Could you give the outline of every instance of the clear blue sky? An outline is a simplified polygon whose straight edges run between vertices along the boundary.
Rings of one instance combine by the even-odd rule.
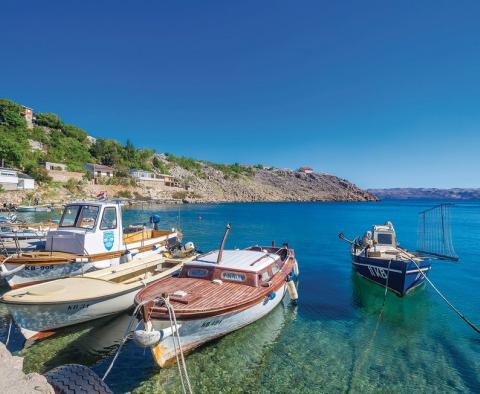
[[[95,136],[110,137],[124,143],[128,137],[138,146],[219,162],[260,163],[293,168],[303,165],[350,179],[362,187],[480,187],[480,1],[466,1],[248,1],[7,1],[2,2],[0,29],[0,95],[33,107],[36,112],[56,112],[67,122],[76,124]]]

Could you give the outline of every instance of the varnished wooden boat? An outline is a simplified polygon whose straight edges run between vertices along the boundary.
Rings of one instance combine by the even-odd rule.
[[[135,301],[136,305],[141,305],[145,330],[136,331],[134,337],[137,343],[150,346],[155,360],[160,367],[168,366],[175,360],[178,353],[178,338],[181,343],[183,352],[187,352],[210,340],[227,334],[259,319],[267,314],[280,303],[289,288],[292,293],[292,298],[296,299],[296,290],[292,278],[299,272],[293,249],[286,247],[264,247],[254,246],[243,250],[220,250],[207,253],[184,265],[179,276],[166,278],[148,286],[136,295]],[[173,310],[178,324],[171,325],[171,314]]]
[[[132,307],[135,294],[146,286],[179,270],[185,262],[192,260],[195,256],[193,250],[190,257],[176,258],[168,254],[145,257],[117,266],[96,271],[80,276],[60,279],[9,291],[0,298],[0,302],[6,305],[15,322],[26,339],[37,339],[52,335],[59,328],[84,322],[120,312]]]

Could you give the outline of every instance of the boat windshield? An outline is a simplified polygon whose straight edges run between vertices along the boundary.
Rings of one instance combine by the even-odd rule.
[[[377,237],[378,243],[378,244],[383,245],[392,245],[393,243],[393,235],[389,233],[378,233]]]
[[[99,211],[99,207],[91,205],[70,205],[65,208],[58,227],[75,227],[89,229],[93,229],[96,223]]]

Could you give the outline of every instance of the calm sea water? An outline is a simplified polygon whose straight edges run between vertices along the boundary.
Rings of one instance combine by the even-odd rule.
[[[281,305],[265,318],[247,327],[202,347],[187,357],[187,364],[194,391],[198,393],[291,392],[313,393],[378,392],[480,392],[480,336],[457,317],[429,287],[422,287],[402,299],[389,293],[380,323],[376,329],[384,295],[383,289],[352,274],[348,246],[337,238],[337,233],[342,232],[351,237],[359,235],[373,224],[392,220],[402,246],[415,248],[417,212],[436,203],[432,201],[388,201],[377,203],[264,203],[172,206],[129,210],[124,213],[124,223],[144,222],[152,212],[160,212],[164,226],[182,228],[186,240],[193,240],[202,251],[218,247],[227,221],[233,224],[227,247],[241,248],[251,245],[287,242],[295,249],[300,266],[299,301],[297,306]],[[42,372],[64,363],[81,363],[90,366],[101,376],[106,370],[131,318],[126,314],[63,330],[58,335],[26,347],[18,331],[13,331],[9,349],[25,357],[25,370]],[[435,262],[430,278],[463,313],[480,325],[480,202],[460,202],[452,211],[454,243],[460,263]],[[181,391],[176,367],[159,371],[149,353],[128,341],[107,380],[114,392],[173,393]],[[6,308],[0,305],[0,340],[5,340],[9,318]]]

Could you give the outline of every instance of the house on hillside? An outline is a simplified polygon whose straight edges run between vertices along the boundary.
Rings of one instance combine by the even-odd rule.
[[[33,127],[33,119],[34,121],[33,111],[31,108],[24,106],[22,106],[23,109],[22,114],[25,119],[27,124],[27,128],[32,129]]]
[[[18,175],[18,180],[17,189],[20,190],[31,190],[35,189],[35,179],[30,176],[26,174],[20,173]]]
[[[16,169],[0,167],[0,185],[3,189],[7,191],[22,190],[33,190],[35,187],[35,183],[34,179],[27,175],[23,174]]]
[[[306,166],[302,167],[300,167],[297,171],[301,173],[309,174],[313,173],[313,168]]]
[[[113,177],[114,169],[111,167],[105,165],[89,163],[86,163],[84,166],[85,169],[93,174],[94,178],[111,178]]]
[[[156,174],[152,172],[143,170],[135,169],[130,169],[128,174],[138,181],[146,183],[153,182],[162,183],[166,186],[173,187],[180,187],[179,181],[174,177],[170,175],[164,174]]]
[[[45,162],[45,166],[46,170],[51,171],[67,171],[67,165],[61,163]]]

